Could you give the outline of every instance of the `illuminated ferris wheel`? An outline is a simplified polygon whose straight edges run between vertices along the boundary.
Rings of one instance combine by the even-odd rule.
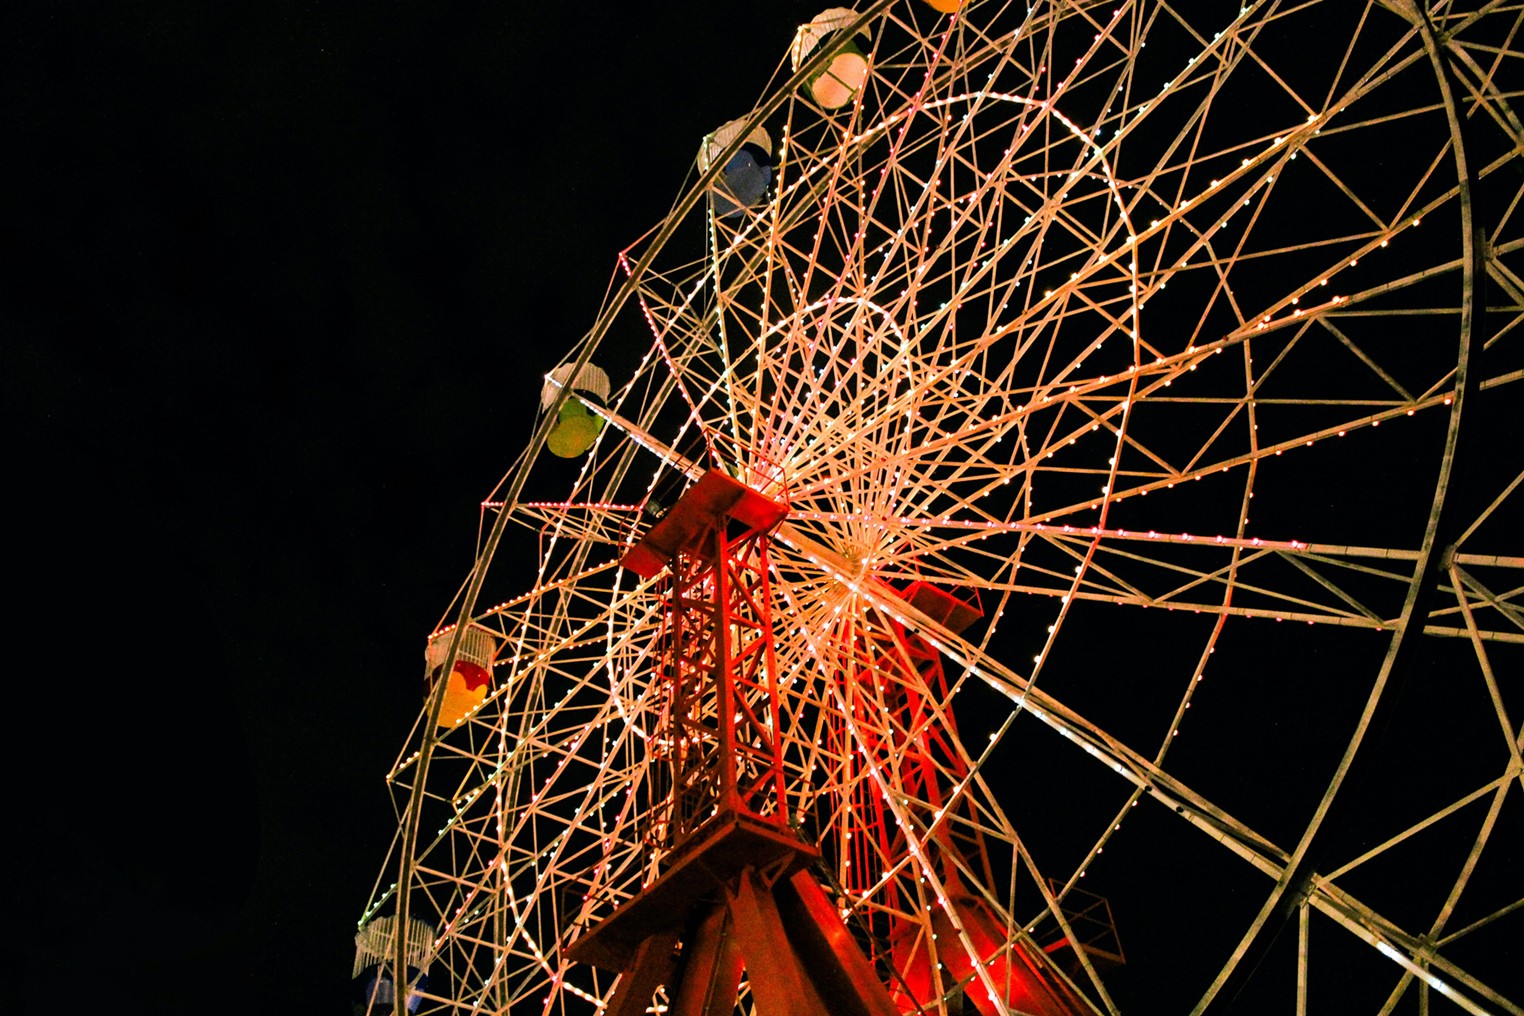
[[[587,336],[547,378],[538,430],[484,509],[478,562],[425,656],[434,692],[389,777],[401,826],[360,929],[357,967],[373,1011],[567,1013],[1218,1011],[1521,1011],[1524,993],[1506,945],[1524,936],[1520,665],[1524,632],[1516,519],[1523,463],[1517,405],[1524,293],[1518,4],[1251,3],[1193,13],[1155,2],[887,3],[828,10],[781,42],[778,82],[757,107],[703,139],[695,182],[651,235],[619,256],[618,285]],[[510,546],[538,552],[529,582],[491,563]]]

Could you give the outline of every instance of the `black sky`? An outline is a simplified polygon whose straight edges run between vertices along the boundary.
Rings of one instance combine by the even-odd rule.
[[[752,107],[806,6],[774,3],[763,14],[711,4],[640,5],[315,3],[166,3],[18,3],[0,13],[0,124],[4,124],[0,298],[11,515],[12,749],[4,945],[0,949],[0,1012],[67,1012],[127,1001],[141,1012],[346,1012],[352,929],[395,827],[382,780],[417,708],[422,644],[470,563],[477,508],[531,431],[537,379],[591,323],[619,251],[658,219],[678,192],[703,133]]]

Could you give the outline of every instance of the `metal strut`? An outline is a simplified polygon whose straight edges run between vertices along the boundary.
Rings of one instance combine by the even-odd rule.
[[[732,1014],[747,970],[749,995],[761,1016],[805,1016],[826,1012],[858,1016],[897,1016],[898,1010],[824,891],[806,869],[819,855],[790,828],[778,733],[780,721],[768,586],[767,540],[787,508],[711,470],[625,555],[624,566],[646,577],[669,573],[658,677],[664,684],[665,712],[655,760],[666,781],[650,837],[667,852],[663,874],[569,946],[568,958],[620,973],[607,1016],[634,1016],[647,1011],[657,990],[665,987],[669,1012],[683,1016]]]

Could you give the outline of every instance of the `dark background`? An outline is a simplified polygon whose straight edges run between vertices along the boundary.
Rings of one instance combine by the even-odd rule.
[[[352,935],[396,826],[383,781],[420,706],[422,646],[471,565],[480,505],[531,434],[541,377],[591,325],[621,250],[658,221],[682,188],[702,135],[753,106],[818,0],[754,4],[286,3],[162,3],[12,2],[0,14],[0,179],[0,398],[6,429],[10,665],[0,952],[0,1015],[123,1009],[157,1013],[348,1012]]]
[[[679,192],[703,134],[754,105],[812,5],[265,2],[251,4],[8,3],[0,17],[0,243],[8,255],[0,283],[11,618],[6,798],[0,1012],[347,1012],[353,928],[396,827],[383,780],[419,705],[422,645],[471,563],[478,507],[531,433],[540,377],[591,324],[620,250],[657,221]]]

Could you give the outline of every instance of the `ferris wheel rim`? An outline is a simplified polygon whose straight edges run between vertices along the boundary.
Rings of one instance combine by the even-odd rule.
[[[651,269],[652,262],[670,237],[670,233],[659,234],[660,242],[646,252],[620,290],[620,296],[599,315],[599,321],[582,344],[582,349],[573,371],[579,369],[593,353],[606,334],[614,318],[639,288],[639,282]],[[933,619],[919,618],[880,596],[874,608],[892,613],[898,611],[902,620],[915,621],[917,627],[935,633],[938,638],[943,638],[944,633],[937,630],[939,626]],[[703,200],[705,189],[710,181],[701,178],[698,184],[687,192],[667,221],[669,226]],[[495,548],[505,521],[513,512],[510,506],[516,506],[518,495],[522,487],[510,488],[510,496],[506,498],[494,522],[494,535],[488,540],[488,552],[483,558],[491,557],[490,550]],[[1449,438],[1447,438],[1447,448],[1453,444],[1453,437],[1457,429],[1460,416],[1460,398],[1455,396],[1453,406],[1449,400],[1442,400],[1442,393],[1435,393],[1426,400],[1426,404],[1435,408],[1442,404],[1450,408]],[[1439,513],[1439,505],[1444,501],[1448,485],[1451,456],[1447,450],[1436,485],[1430,509],[1431,518]],[[1422,564],[1429,559],[1435,550],[1430,539],[1426,537],[1423,546],[1416,553],[1415,562],[1411,571],[1414,584],[1421,578],[1420,573],[1429,570]],[[1397,644],[1412,625],[1413,604],[1411,596],[1401,615],[1405,622],[1389,637],[1389,644]],[[1472,250],[1460,267],[1463,279],[1474,280],[1477,276],[1478,252]],[[535,447],[543,445],[552,411],[537,429]],[[831,570],[835,579],[844,581],[852,576],[849,568],[839,567]],[[1324,806],[1337,794],[1338,786],[1336,782],[1330,784],[1324,795]],[[887,9],[890,0],[884,0],[872,9],[869,14],[863,16],[864,20],[869,19],[882,9]],[[1455,124],[1455,111],[1453,98],[1447,100],[1446,111],[1451,123]],[[981,657],[987,655],[983,648],[976,646],[965,646],[962,650],[966,653],[976,653]],[[467,598],[467,603],[473,605],[481,585],[477,581]],[[460,616],[468,621],[468,614],[473,615],[474,606],[464,605]],[[955,647],[960,640],[955,634],[945,638],[946,645]],[[1236,543],[1246,543],[1249,538],[1240,533],[1229,539]],[[715,170],[725,161],[718,157],[707,176],[712,178]],[[1116,529],[1106,530],[1104,535],[1113,536],[1120,532],[1122,539],[1126,537],[1125,531]],[[1304,840],[1309,839],[1316,828],[1316,822],[1306,829]],[[1461,199],[1467,210],[1462,214],[1469,216],[1469,197],[1463,195]],[[1468,319],[1463,345],[1469,341],[1470,327]],[[778,100],[779,105],[786,99],[789,89],[785,89],[777,93],[785,98]],[[1237,960],[1231,960],[1223,975],[1231,972]],[[420,767],[418,778],[421,784],[427,765]],[[1267,911],[1279,893],[1278,889],[1265,906]],[[1070,595],[1078,596],[1078,581],[1071,589]],[[570,396],[568,391],[563,389],[560,397],[563,401]],[[1246,481],[1247,489],[1253,489],[1254,483],[1252,478]],[[1474,387],[1479,381],[1473,375],[1469,383]],[[761,106],[758,111],[754,116],[765,118]],[[1096,533],[1097,540],[1092,542],[1092,549],[1098,542],[1102,534]],[[1459,145],[1457,145],[1457,159],[1463,155]],[[1119,447],[1124,438],[1119,434],[1117,439]],[[1109,495],[1100,500],[1110,504]],[[781,322],[774,325],[774,329],[784,327]],[[1168,748],[1167,740],[1161,747],[1161,751]],[[1287,865],[1285,871],[1290,872],[1293,865]],[[1204,1006],[1210,998],[1210,990],[1207,999],[1202,1000]],[[1461,384],[1457,384],[1454,390],[1458,393]],[[1469,247],[1470,233],[1465,236]],[[426,733],[433,730],[432,726],[427,726]],[[789,542],[786,534],[782,542]],[[867,598],[873,601],[873,595],[869,594]],[[433,715],[437,715],[437,703]],[[1248,467],[1254,468],[1252,460]],[[1218,816],[1212,816],[1213,821],[1217,820]],[[1299,848],[1297,855],[1303,853]],[[1249,325],[1244,326],[1246,332]],[[1125,426],[1121,429],[1125,434]],[[1114,469],[1112,475],[1117,475]]]

